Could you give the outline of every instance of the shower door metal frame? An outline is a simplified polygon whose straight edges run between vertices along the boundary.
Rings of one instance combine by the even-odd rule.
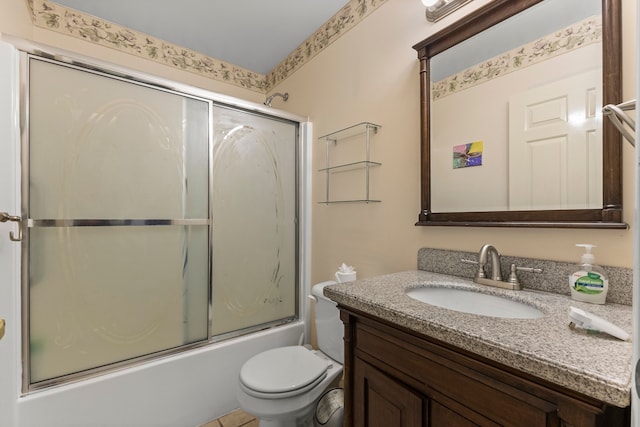
[[[305,118],[281,111],[277,112],[260,105],[137,72],[97,60],[76,55],[17,39],[7,38],[20,51],[20,109],[21,209],[22,220],[20,226],[23,237],[21,244],[21,318],[22,340],[21,348],[22,370],[22,395],[54,386],[91,378],[153,360],[212,344],[217,341],[306,318],[308,303],[304,295],[310,291],[310,193],[311,189],[309,168],[311,160],[308,143],[311,139],[312,126]],[[296,133],[295,232],[296,240],[295,317],[248,328],[233,335],[229,334],[218,337],[211,337],[212,301],[211,272],[212,264],[211,256],[213,232],[211,225],[211,205],[209,205],[209,219],[159,219],[103,220],[98,224],[91,219],[91,225],[109,226],[152,225],[209,225],[208,261],[209,295],[208,308],[207,339],[181,346],[137,357],[133,359],[110,364],[108,368],[99,367],[32,384],[30,376],[29,345],[29,229],[33,227],[88,226],[88,220],[32,220],[28,219],[29,207],[29,110],[28,64],[31,57],[95,73],[104,76],[208,102],[209,108],[208,157],[209,197],[211,201],[212,185],[212,106],[217,103],[267,117],[297,123]]]
[[[309,281],[302,278],[307,274],[304,267],[308,262],[303,261],[300,252],[300,247],[310,236],[301,236],[301,226],[302,206],[306,204],[301,201],[301,181],[305,181],[301,166],[303,162],[304,150],[301,146],[304,131],[302,123],[289,117],[280,117],[271,115],[255,109],[249,109],[245,106],[232,104],[225,102],[213,100],[213,105],[231,110],[292,124],[297,123],[295,134],[295,181],[294,186],[295,190],[295,239],[296,243],[295,254],[295,275],[296,279],[295,296],[296,303],[294,316],[288,317],[254,325],[228,332],[212,335],[209,330],[209,342],[218,342],[239,336],[248,334],[295,321],[301,317],[302,307],[307,300],[301,291],[302,284]],[[213,306],[212,295],[210,295],[209,329],[211,329]],[[210,273],[211,281],[210,294],[213,290],[212,258],[210,256]],[[210,148],[210,156],[213,157],[213,142]],[[309,336],[310,331],[306,327],[304,336]],[[213,162],[209,173],[213,176]],[[213,186],[210,187],[210,196],[213,190]]]
[[[211,241],[212,237],[211,222],[211,205],[208,206],[208,219],[189,219],[177,218],[155,219],[54,219],[34,220],[29,217],[30,209],[30,193],[29,189],[30,167],[29,102],[30,98],[29,71],[31,59],[43,61],[108,78],[205,102],[208,106],[208,185],[208,196],[211,201],[211,157],[212,153],[211,112],[213,103],[211,100],[147,82],[125,75],[111,74],[108,70],[94,67],[65,58],[52,58],[44,55],[20,51],[20,78],[23,83],[20,87],[21,173],[21,228],[22,235],[21,260],[21,301],[22,347],[22,393],[26,394],[33,391],[92,377],[133,365],[206,345],[210,342],[211,324]],[[103,365],[31,384],[30,339],[30,283],[29,278],[30,264],[30,229],[36,227],[74,227],[93,226],[97,227],[124,226],[172,226],[176,225],[208,225],[208,281],[207,338],[191,343],[108,364],[106,369]]]

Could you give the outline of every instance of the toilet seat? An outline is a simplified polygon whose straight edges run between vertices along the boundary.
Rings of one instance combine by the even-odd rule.
[[[326,377],[329,362],[302,346],[290,346],[272,349],[261,353],[251,358],[242,366],[240,374],[240,384],[247,394],[257,397],[269,399],[286,398],[303,393],[313,388]]]

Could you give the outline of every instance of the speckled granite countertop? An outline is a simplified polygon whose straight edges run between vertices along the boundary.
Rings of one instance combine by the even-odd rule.
[[[531,290],[511,291],[476,284],[468,279],[418,270],[397,273],[324,287],[324,294],[339,304],[361,311],[525,372],[616,406],[625,407],[629,405],[632,373],[632,345],[630,340],[625,342],[603,335],[590,335],[569,328],[568,307],[574,306],[593,313],[617,325],[631,334],[632,329],[632,310],[630,306],[617,304],[597,305],[578,302],[564,295]],[[545,313],[544,317],[536,319],[510,319],[482,316],[454,311],[426,304],[408,297],[404,289],[424,286],[441,286],[477,289],[482,292],[508,297],[535,306]]]

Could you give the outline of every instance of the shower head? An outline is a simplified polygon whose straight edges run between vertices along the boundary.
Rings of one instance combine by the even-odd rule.
[[[271,107],[271,104],[273,100],[276,96],[278,96],[282,97],[285,102],[287,101],[289,96],[288,92],[284,93],[284,94],[277,92],[267,97],[264,103],[264,105]]]

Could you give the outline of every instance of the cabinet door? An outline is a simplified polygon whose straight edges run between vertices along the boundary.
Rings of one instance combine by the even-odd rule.
[[[477,427],[480,425],[471,421],[436,401],[431,400],[430,409],[430,418],[429,427]]]
[[[411,389],[393,380],[375,368],[356,357],[354,365],[354,427],[424,427],[425,418],[423,398]]]

